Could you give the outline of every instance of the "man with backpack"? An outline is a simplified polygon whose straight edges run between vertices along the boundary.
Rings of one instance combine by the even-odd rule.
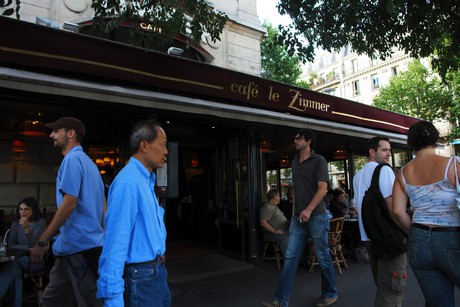
[[[388,229],[375,229],[382,226],[376,223],[371,223],[371,228],[366,223],[366,219],[373,215],[374,219],[378,219],[378,215],[387,215],[388,209],[384,208],[387,211],[380,211],[377,204],[372,204],[375,198],[369,198],[371,191],[370,187],[374,171],[379,164],[384,164],[388,163],[391,156],[391,146],[387,137],[377,136],[368,140],[367,144],[368,162],[354,177],[353,181],[354,199],[358,210],[359,226],[361,238],[369,254],[369,260],[373,276],[377,289],[374,306],[377,307],[386,306],[390,307],[401,306],[406,288],[406,254],[403,250],[401,253],[393,251],[400,249],[400,242],[391,242],[388,248],[388,242],[380,242],[384,240],[379,236],[373,236],[375,231],[383,233],[388,232]],[[395,174],[391,168],[386,166],[379,169],[378,186],[384,203],[383,206],[391,206],[392,202],[392,190],[395,178]],[[370,210],[375,205],[375,211],[370,212],[363,212],[363,199],[366,197],[365,209]],[[386,246],[386,250],[382,250],[382,246]],[[375,237],[373,242],[370,237]],[[394,244],[395,248],[390,245]]]

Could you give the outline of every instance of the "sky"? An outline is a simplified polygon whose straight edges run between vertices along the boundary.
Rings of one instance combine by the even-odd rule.
[[[257,10],[258,16],[262,23],[265,19],[268,20],[272,25],[272,26],[276,27],[280,24],[284,25],[288,24],[290,20],[288,16],[280,16],[276,8],[276,4],[278,3],[278,0],[257,0]]]

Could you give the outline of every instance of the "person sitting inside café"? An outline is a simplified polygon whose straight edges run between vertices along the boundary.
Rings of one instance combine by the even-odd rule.
[[[16,213],[17,219],[12,223],[7,240],[7,249],[27,250],[36,245],[40,237],[47,225],[46,220],[41,216],[37,200],[32,197],[27,197],[20,201],[16,209]],[[19,307],[22,306],[22,275],[23,271],[31,272],[43,269],[43,264],[39,263],[32,263],[27,255],[0,264],[0,302],[4,300],[7,293],[12,293],[12,299],[11,306]]]
[[[291,220],[293,212],[294,196],[294,188],[293,186],[289,186],[286,193],[285,200],[281,201],[278,207],[283,213],[288,221],[289,223]]]
[[[333,196],[332,200],[329,205],[329,210],[334,218],[342,217],[348,215],[357,215],[357,212],[356,207],[351,204],[348,200],[347,196],[343,190],[339,188],[335,188],[333,192]]]
[[[277,242],[280,246],[282,254],[284,255],[287,249],[288,243],[289,227],[289,223],[283,213],[278,207],[280,200],[280,195],[278,189],[271,189],[267,194],[267,201],[260,209],[260,223],[262,227],[267,233],[269,239]]]

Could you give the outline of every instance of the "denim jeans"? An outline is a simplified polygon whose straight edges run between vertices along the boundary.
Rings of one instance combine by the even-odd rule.
[[[169,287],[167,281],[167,272],[164,264],[160,263],[156,264],[138,264],[127,266],[124,273],[125,286],[124,299],[126,307],[161,307],[159,306],[167,307],[171,306],[171,296]]]
[[[321,269],[321,295],[327,297],[337,297],[336,281],[334,268],[328,246],[329,217],[325,214],[311,216],[308,222],[304,223],[300,223],[298,216],[293,216],[289,230],[289,242],[285,257],[283,268],[277,283],[276,291],[274,299],[283,306],[288,306],[292,290],[294,285],[296,273],[301,256],[310,236],[315,247],[317,261],[319,262]]]
[[[20,307],[22,304],[22,274],[19,265],[14,261],[3,263],[0,264],[0,301],[5,298],[8,294],[12,295],[12,306],[16,307]]]
[[[4,298],[7,293],[11,296],[12,294],[12,307],[22,307],[22,288],[23,282],[22,271],[37,271],[43,268],[42,264],[31,263],[28,256],[24,256],[20,258],[10,262],[0,264],[0,301]]]
[[[436,306],[451,307],[455,307],[454,286],[460,287],[460,232],[451,232],[433,231],[412,227],[409,239],[409,262],[424,295],[427,307]]]

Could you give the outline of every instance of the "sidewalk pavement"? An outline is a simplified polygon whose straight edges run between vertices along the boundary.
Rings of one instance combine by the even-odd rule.
[[[261,307],[263,301],[270,301],[274,294],[276,283],[279,272],[275,261],[267,261],[262,265],[256,266],[218,254],[175,260],[166,263],[172,295],[172,307]],[[372,306],[375,294],[375,289],[369,264],[361,264],[353,259],[346,260],[350,269],[342,268],[343,276],[336,269],[337,283],[339,298],[333,307],[351,307]],[[320,295],[320,269],[316,267],[310,274],[306,268],[299,267],[293,292],[291,298],[290,307],[301,307],[310,306]],[[410,268],[407,269],[407,292],[402,306],[413,307],[424,306],[424,299],[419,286]],[[460,307],[460,290],[456,288],[456,304]]]

